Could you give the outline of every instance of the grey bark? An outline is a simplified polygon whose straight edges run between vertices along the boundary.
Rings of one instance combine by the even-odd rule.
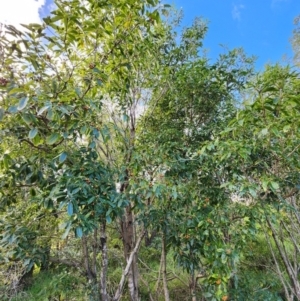
[[[164,291],[165,301],[170,301],[168,286],[167,277],[167,268],[166,257],[167,253],[166,248],[166,237],[164,232],[163,231],[162,238],[162,266],[163,274],[162,272],[163,280],[163,285]]]
[[[127,264],[123,272],[118,288],[114,296],[113,301],[119,301],[122,295],[122,293],[124,286],[125,280],[131,268],[132,263],[136,254],[138,250],[145,233],[143,232],[138,239],[134,248],[129,257],[127,261]]]
[[[101,224],[100,233],[101,246],[102,258],[101,268],[100,279],[100,285],[101,301],[109,301],[110,299],[107,292],[107,280],[108,260],[107,244],[106,229],[106,223],[105,221]]]

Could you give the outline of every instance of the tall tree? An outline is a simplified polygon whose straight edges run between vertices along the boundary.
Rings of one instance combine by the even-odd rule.
[[[149,78],[155,74],[148,69],[155,69],[155,55],[160,44],[155,42],[164,36],[156,1],[72,1],[55,1],[56,9],[45,20],[43,25],[34,24],[24,25],[24,33],[11,26],[6,26],[6,31],[1,40],[1,137],[6,147],[2,150],[3,200],[13,201],[17,204],[24,198],[64,222],[65,238],[73,228],[77,237],[82,238],[82,243],[85,273],[94,284],[100,280],[101,300],[108,300],[104,270],[107,269],[106,239],[105,228],[115,217],[123,215],[121,224],[125,258],[127,262],[131,252],[135,252],[134,222],[131,209],[132,201],[129,197],[128,183],[130,172],[128,166],[131,160],[134,146],[136,120],[143,93],[149,86]],[[96,240],[101,242],[102,258],[102,273],[98,276],[94,263],[91,267],[86,236],[93,230],[96,237],[98,228],[102,234]],[[13,227],[6,227],[2,240],[5,248],[14,242],[18,250],[33,255],[28,248],[21,244],[24,231],[15,232]],[[128,275],[128,282],[131,299],[138,300],[137,277],[133,260]],[[38,261],[33,256],[27,255],[30,265]],[[121,189],[117,194],[115,182],[121,182]],[[16,252],[17,259],[24,260],[24,256]],[[3,204],[4,210],[8,209],[7,204]],[[4,225],[7,217],[3,213]],[[67,214],[62,214],[64,208]]]
[[[265,71],[254,80],[244,106],[219,138],[213,143],[216,151],[215,161],[222,162],[227,174],[227,179],[223,185],[229,191],[238,195],[240,200],[248,203],[248,216],[255,214],[255,218],[258,222],[266,238],[266,242],[269,246],[274,260],[279,278],[282,282],[287,300],[299,299],[299,250],[298,246],[299,218],[299,128],[300,105],[298,95],[299,91],[299,75],[288,67],[276,66],[267,66]]]
[[[207,297],[217,295],[220,299],[225,292],[229,276],[232,270],[228,258],[237,254],[231,248],[233,241],[228,241],[228,235],[219,230],[226,224],[230,225],[229,195],[220,186],[224,175],[220,172],[209,158],[199,159],[198,152],[204,144],[214,139],[226,125],[228,121],[234,116],[236,96],[247,80],[251,73],[251,59],[246,58],[241,50],[235,50],[223,56],[212,66],[207,60],[195,57],[183,63],[174,66],[173,70],[168,74],[173,84],[169,91],[158,101],[153,101],[140,122],[141,126],[138,138],[140,148],[144,150],[144,165],[140,164],[140,172],[136,175],[141,178],[141,186],[148,201],[148,207],[143,218],[148,225],[162,232],[162,243],[164,252],[167,239],[167,245],[172,247],[175,252],[177,260],[191,275],[191,294],[195,294],[200,269],[207,271],[205,277],[207,281]],[[222,220],[217,216],[223,211]],[[231,229],[235,233],[238,238],[237,230]],[[223,280],[216,285],[218,278]],[[215,242],[210,247],[210,240]]]

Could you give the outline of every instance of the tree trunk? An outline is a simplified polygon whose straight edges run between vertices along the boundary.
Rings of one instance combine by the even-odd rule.
[[[127,263],[134,249],[135,243],[135,236],[134,217],[131,206],[131,204],[129,204],[126,209],[124,214],[121,219],[121,225],[120,225],[124,251],[124,258]],[[138,274],[137,257],[136,252],[133,256],[132,262],[130,268],[128,272],[128,289],[131,301],[139,301],[138,286]],[[121,193],[126,193],[128,186],[129,177],[129,173],[128,169],[126,169],[124,182],[122,184],[120,190]],[[130,158],[127,160],[130,161]]]
[[[134,248],[135,242],[135,236],[134,217],[130,205],[126,209],[125,214],[121,220],[121,228],[124,251],[124,256],[127,263]],[[128,288],[131,301],[139,301],[138,286],[138,275],[137,256],[138,255],[134,254],[130,268],[128,272]]]
[[[98,236],[98,228],[94,229],[93,237],[92,250],[92,266],[91,268],[94,275],[96,275],[98,274],[97,269],[97,257],[100,247],[99,249]]]
[[[26,271],[22,276],[19,282],[19,286],[20,285],[22,289],[26,289],[32,284],[32,280],[34,268],[34,265],[33,265],[30,270]]]
[[[190,288],[192,297],[192,301],[197,301],[196,291],[197,279],[195,276],[194,271],[192,275],[191,274]]]
[[[285,297],[287,301],[291,301],[290,298],[289,294],[290,286],[286,281],[283,276],[283,274],[280,267],[273,249],[273,247],[271,243],[269,235],[266,231],[267,230],[263,229],[264,231],[265,237],[272,255],[274,262],[276,267],[277,273],[281,282],[283,286],[284,291],[279,294],[282,299]]]
[[[82,243],[83,261],[84,265],[85,273],[92,287],[91,288],[91,293],[93,300],[100,301],[100,297],[98,289],[97,278],[95,274],[93,272],[90,265],[90,259],[88,247],[87,238],[85,235],[82,238]]]
[[[39,270],[44,271],[45,271],[49,269],[49,265],[50,261],[49,263],[50,253],[51,247],[51,243],[49,243],[44,249],[44,255],[45,257],[41,265],[41,269]]]
[[[90,281],[94,281],[94,279],[96,275],[94,275],[90,267],[89,255],[87,242],[87,238],[88,237],[84,236],[82,238],[82,247],[83,257],[85,272],[87,277]]]
[[[294,270],[293,271],[293,266],[288,257],[286,251],[284,247],[284,243],[280,244],[280,239],[277,235],[277,233],[273,226],[268,217],[266,217],[267,222],[272,232],[272,236],[274,240],[276,246],[278,250],[286,271],[291,282],[292,288],[293,288],[292,292],[297,299],[300,300],[300,285],[298,279],[298,272]]]
[[[166,259],[167,252],[166,249],[166,239],[165,232],[163,232],[162,237],[162,262],[163,274],[162,272],[163,280],[163,285],[164,291],[165,301],[170,301],[169,292],[167,282],[167,273],[166,266],[167,268]]]
[[[101,244],[102,260],[101,268],[100,281],[100,282],[101,301],[109,301],[109,297],[107,291],[107,277],[108,261],[107,246],[106,227],[106,223],[105,221],[101,224],[100,235]]]
[[[132,265],[132,263],[140,245],[142,240],[145,233],[143,232],[137,241],[135,246],[128,259],[127,264],[123,273],[117,290],[113,299],[113,301],[119,301],[122,295],[122,293],[126,277],[129,273]]]

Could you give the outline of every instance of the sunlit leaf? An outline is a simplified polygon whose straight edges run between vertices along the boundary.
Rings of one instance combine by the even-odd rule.
[[[48,138],[47,136],[46,142],[47,144],[52,145],[56,143],[60,137],[61,136],[57,133],[55,133],[51,134]]]
[[[47,111],[50,107],[51,106],[47,105],[43,107],[38,111],[37,115],[39,115],[43,114],[43,112]]]

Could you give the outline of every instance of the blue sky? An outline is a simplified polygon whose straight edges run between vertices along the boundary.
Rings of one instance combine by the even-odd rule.
[[[208,56],[214,60],[223,49],[220,45],[221,43],[231,49],[237,47],[243,47],[248,55],[254,55],[258,57],[256,65],[258,70],[261,70],[266,63],[284,62],[283,57],[286,56],[291,62],[292,50],[289,41],[294,27],[293,22],[294,18],[300,14],[300,0],[163,0],[163,1],[174,5],[178,8],[182,8],[184,13],[183,26],[191,25],[195,17],[202,17],[209,22],[209,29],[203,45],[208,51]],[[53,7],[53,0],[0,0],[0,22],[10,23],[16,25],[19,23],[33,23],[42,22],[41,18],[48,14]]]
[[[217,57],[223,50],[220,44],[227,46],[230,49],[237,47],[243,47],[248,55],[254,55],[258,57],[256,64],[257,69],[261,70],[266,63],[286,62],[285,56],[288,58],[290,63],[293,55],[289,39],[291,38],[294,27],[293,22],[295,17],[300,14],[300,0],[238,0],[234,1],[226,0],[170,0],[178,8],[182,8],[184,13],[183,26],[191,25],[192,21],[195,17],[202,17],[209,22],[209,29],[206,37],[204,41],[204,47],[209,50],[208,56],[213,59]]]

